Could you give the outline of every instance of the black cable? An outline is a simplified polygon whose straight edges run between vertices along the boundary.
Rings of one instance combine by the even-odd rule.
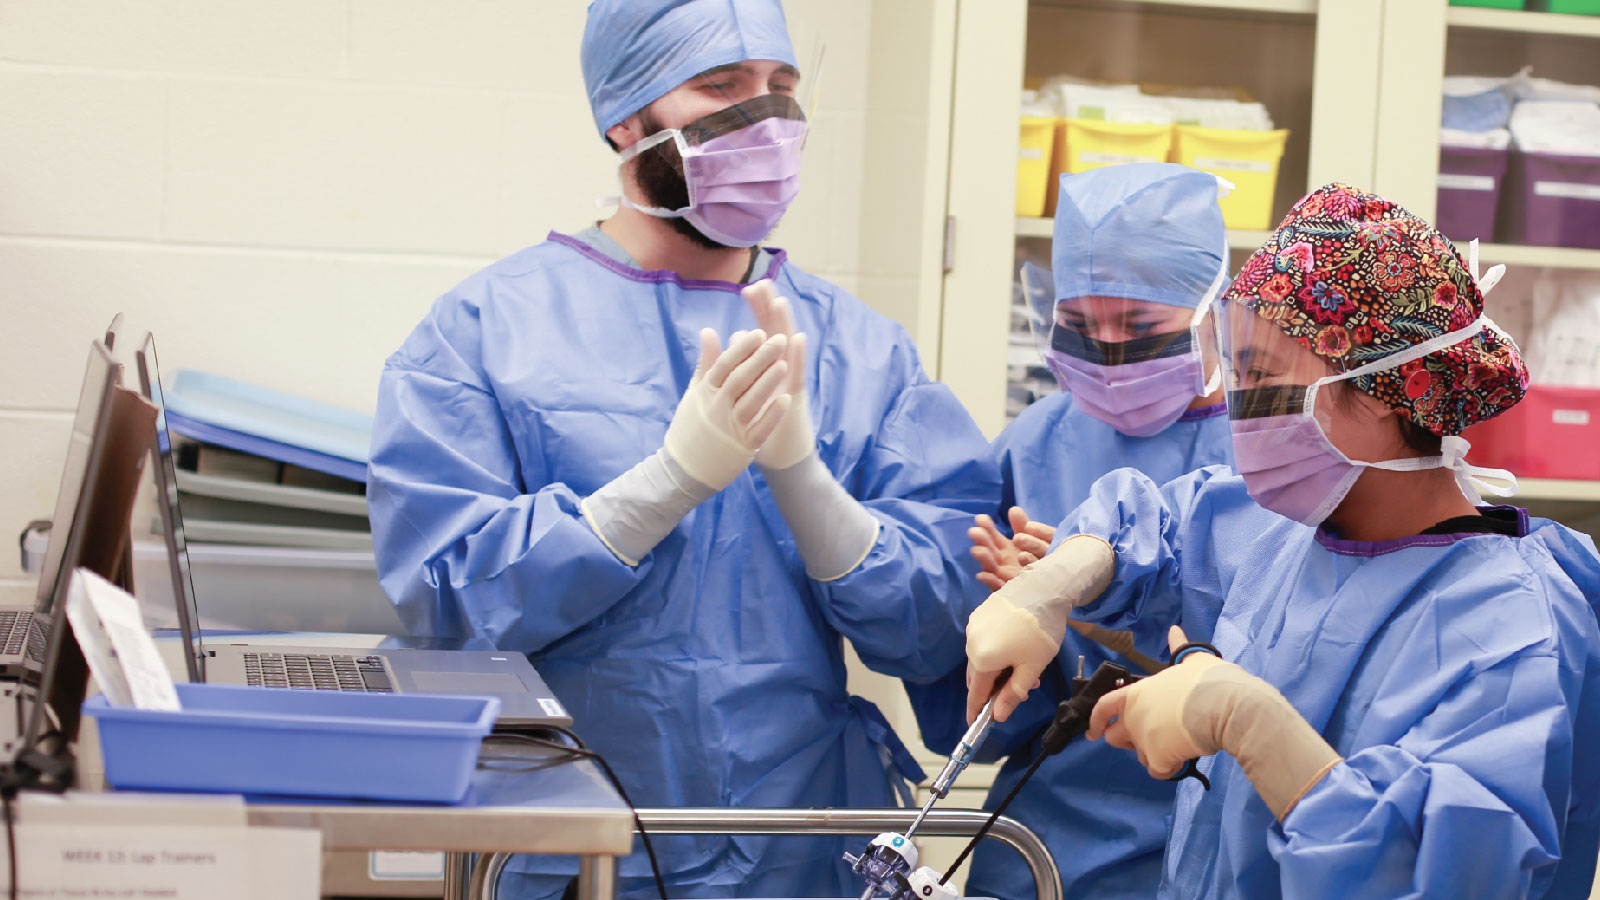
[[[6,830],[9,876],[9,894],[10,900],[18,900],[19,895],[14,812],[12,801],[15,790],[8,785],[0,790],[0,803],[3,807],[6,820]]]
[[[963,849],[957,858],[940,878],[940,885],[946,884],[956,872],[975,848],[986,836],[996,821],[1018,794],[1049,754],[1040,753],[1004,799],[994,810],[984,824]]]
[[[591,760],[600,767],[616,789],[630,811],[650,862],[653,876],[661,900],[669,900],[655,851],[637,810],[622,783],[608,763],[600,754],[586,748],[579,737],[565,728],[551,728],[556,732],[571,740],[575,746],[567,746],[557,742],[520,734],[492,733],[484,741],[507,740],[527,743],[561,752],[579,758]]]
[[[10,900],[17,900],[20,891],[15,837],[16,809],[13,802],[20,791],[26,789],[40,789],[63,794],[70,785],[73,778],[74,768],[65,737],[59,730],[53,729],[39,736],[33,744],[19,749],[11,761],[0,767],[0,807],[6,819],[6,837]],[[58,742],[53,750],[42,749],[52,741]]]

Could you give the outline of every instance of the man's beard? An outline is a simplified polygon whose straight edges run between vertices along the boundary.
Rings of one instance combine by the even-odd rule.
[[[634,157],[634,177],[647,205],[672,210],[682,209],[690,204],[687,186],[682,169],[682,161],[675,142],[668,141],[656,145]],[[660,219],[675,231],[697,245],[707,249],[729,249],[729,245],[714,240],[703,233],[683,217]],[[639,112],[640,124],[646,135],[653,135],[663,130],[662,126],[649,110]]]

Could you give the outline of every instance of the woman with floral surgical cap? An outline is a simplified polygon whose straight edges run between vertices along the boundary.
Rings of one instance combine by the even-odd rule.
[[[1245,266],[1222,300],[1221,340],[1238,477],[1209,469],[1159,486],[1127,470],[1106,477],[1060,529],[1068,537],[979,607],[967,629],[974,698],[984,695],[1006,665],[1025,673],[1069,612],[1111,628],[1132,628],[1146,643],[1167,632],[1174,666],[1100,700],[1088,735],[1134,751],[1152,776],[1169,776],[1194,757],[1213,784],[1209,794],[1192,781],[1179,788],[1160,891],[1163,897],[1588,897],[1600,838],[1600,559],[1590,538],[1514,507],[1483,504],[1478,492],[1511,476],[1468,465],[1462,430],[1511,408],[1523,395],[1528,377],[1516,346],[1483,314],[1483,294],[1499,271],[1481,277],[1435,229],[1389,200],[1335,183],[1306,196]],[[1220,596],[1220,609],[1197,611],[1194,597]]]

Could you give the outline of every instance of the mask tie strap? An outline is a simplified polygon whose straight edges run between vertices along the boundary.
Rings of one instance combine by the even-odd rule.
[[[1486,298],[1506,273],[1506,266],[1502,264],[1496,265],[1480,275],[1479,264],[1479,242],[1476,238],[1469,242],[1469,270],[1482,295]]]
[[[1466,498],[1476,506],[1482,504],[1484,492],[1500,497],[1514,497],[1518,491],[1518,483],[1514,474],[1505,469],[1475,466],[1465,462],[1465,457],[1470,448],[1470,442],[1458,435],[1444,436],[1441,442],[1444,467],[1454,471],[1457,482]]]
[[[627,197],[620,167],[641,153],[667,141],[677,141],[681,157],[686,156],[685,150],[687,146],[680,130],[666,129],[641,139],[619,153],[619,183],[623,188],[618,194],[603,196],[596,199],[596,207],[603,208],[624,206],[653,217],[663,219],[680,218],[695,208],[695,199],[693,195],[693,186],[689,184],[690,206],[677,210],[640,204]]]

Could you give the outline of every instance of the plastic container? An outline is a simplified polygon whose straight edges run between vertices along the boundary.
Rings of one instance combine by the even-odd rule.
[[[488,734],[500,709],[499,698],[485,697],[285,690],[202,684],[178,684],[176,688],[183,710],[165,711],[112,707],[101,694],[84,703],[84,714],[96,717],[107,782],[119,788],[202,792],[331,797],[438,803],[458,802],[466,795],[484,736]]]
[[[1499,416],[1467,430],[1464,435],[1472,445],[1470,460],[1474,464],[1508,469],[1519,477],[1582,480],[1600,480],[1600,389],[1531,385],[1521,403]]]
[[[1513,154],[1510,170],[1509,197],[1511,208],[1503,233],[1505,242],[1534,245],[1600,249],[1600,156],[1565,156],[1549,154],[1519,152]]]
[[[1271,227],[1279,164],[1288,138],[1289,130],[1253,131],[1206,128],[1198,126],[1176,125],[1174,162],[1223,177],[1234,184],[1235,190],[1219,201],[1226,227],[1232,229],[1265,230]]]
[[[1585,15],[1595,16],[1600,14],[1600,0],[1547,0],[1547,11],[1554,13]]]
[[[1499,201],[1508,165],[1509,151],[1505,149],[1441,146],[1440,151],[1436,220],[1437,227],[1448,236],[1461,241],[1477,239],[1490,242],[1494,236]]]
[[[1048,185],[1051,175],[1056,129],[1055,117],[1022,116],[1020,126],[1016,205],[1015,214],[1020,217],[1042,217],[1047,208]]]
[[[373,552],[190,543],[188,549],[203,630],[319,631],[364,634],[402,635],[408,633],[378,582]],[[134,541],[134,589],[148,628],[172,628],[178,625],[165,545],[158,539]],[[46,552],[47,536],[31,530],[23,538],[24,571],[37,574]]]
[[[1174,131],[1171,125],[1116,122],[1087,119],[1066,119],[1063,124],[1064,150],[1062,172],[1075,174],[1109,166],[1132,163],[1169,161]]]

